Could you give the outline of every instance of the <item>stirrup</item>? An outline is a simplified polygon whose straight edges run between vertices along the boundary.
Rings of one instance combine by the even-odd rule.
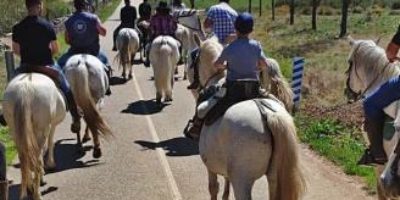
[[[198,141],[199,139],[200,134],[198,130],[195,135],[193,129],[196,129],[194,122],[194,120],[190,119],[192,120],[189,120],[183,132],[186,138],[192,139],[193,140]]]

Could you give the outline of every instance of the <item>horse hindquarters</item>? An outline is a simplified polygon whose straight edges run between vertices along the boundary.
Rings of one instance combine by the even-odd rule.
[[[173,78],[172,76],[174,68],[171,64],[172,63],[171,59],[172,57],[171,50],[168,46],[164,45],[157,49],[153,47],[152,46],[151,58],[154,74],[154,80],[157,94],[156,95],[157,102],[161,102],[161,99],[164,93],[165,97],[166,95],[165,100],[173,99],[172,98],[172,88]]]

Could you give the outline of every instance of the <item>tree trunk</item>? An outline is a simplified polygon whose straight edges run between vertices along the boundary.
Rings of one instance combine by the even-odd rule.
[[[295,5],[295,0],[291,0],[290,5],[290,25],[293,25],[294,23],[294,19]]]
[[[248,12],[251,13],[252,11],[252,0],[249,0],[248,8]]]
[[[271,3],[272,17],[273,22],[275,19],[275,0],[271,0]]]
[[[344,37],[347,33],[347,22],[348,14],[349,0],[342,0],[342,14],[340,28],[340,32],[339,37]]]
[[[319,6],[320,2],[320,0],[313,0],[312,5],[312,28],[313,30],[317,30],[317,10]]]

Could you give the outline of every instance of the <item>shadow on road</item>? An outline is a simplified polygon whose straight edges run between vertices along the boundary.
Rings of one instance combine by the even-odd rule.
[[[162,141],[158,143],[153,142],[149,141],[139,140],[134,141],[134,143],[138,144],[144,148],[144,150],[148,150],[149,149],[154,150],[157,148],[161,148],[165,150],[167,156],[185,156],[198,155],[199,153],[198,147],[198,143],[190,139],[182,137],[178,137],[170,139]]]
[[[83,148],[81,151],[75,143],[62,143],[65,141],[77,141],[74,139],[64,139],[62,140],[58,140],[55,145],[55,150],[54,154],[55,154],[56,169],[55,171],[47,172],[45,173],[55,173],[71,169],[78,168],[83,168],[95,166],[100,164],[97,159],[86,161],[80,161],[80,159],[86,155],[86,152],[92,150],[93,146],[83,146]]]
[[[19,200],[20,192],[20,190],[21,184],[14,184],[9,186],[9,195],[8,200]],[[40,188],[41,192],[41,195],[44,196],[49,193],[57,191],[58,189],[57,187],[51,186],[48,187],[44,186]],[[32,198],[25,197],[23,200],[31,200]],[[42,189],[45,187],[47,187],[44,190]]]
[[[123,113],[128,113],[142,115],[149,115],[161,112],[162,111],[164,107],[171,105],[169,104],[163,103],[160,105],[158,105],[154,99],[150,99],[152,100],[140,100],[129,104],[127,108],[121,111]]]
[[[118,85],[125,84],[127,81],[121,77],[118,77],[114,76],[110,78],[110,85]]]

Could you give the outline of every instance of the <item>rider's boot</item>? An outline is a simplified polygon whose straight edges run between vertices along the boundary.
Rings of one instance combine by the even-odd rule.
[[[108,83],[108,87],[105,94],[108,96],[112,94],[111,92],[110,85],[112,71],[111,66],[107,66],[106,74],[107,74],[109,85]]]
[[[0,200],[8,200],[8,181],[6,180],[0,180]]]
[[[70,89],[69,91],[68,91],[64,93],[66,97],[67,102],[70,113],[72,117],[71,132],[75,133],[79,133],[80,129],[80,119],[81,117],[78,111],[77,106],[72,93]]]
[[[386,161],[387,163],[387,157],[383,147],[383,135],[384,119],[371,119],[367,117],[366,118],[364,124],[364,129],[367,133],[370,142],[370,146],[369,148],[365,150],[364,154],[358,162],[357,164],[362,165],[372,165],[377,164],[381,165],[385,164]]]
[[[199,139],[202,128],[204,121],[203,119],[200,119],[196,114],[188,123],[184,131],[184,135],[188,138],[195,139],[193,140],[197,140]]]
[[[200,82],[199,73],[198,65],[193,65],[194,71],[194,81],[186,88],[190,90],[194,90],[196,89],[200,86]]]

